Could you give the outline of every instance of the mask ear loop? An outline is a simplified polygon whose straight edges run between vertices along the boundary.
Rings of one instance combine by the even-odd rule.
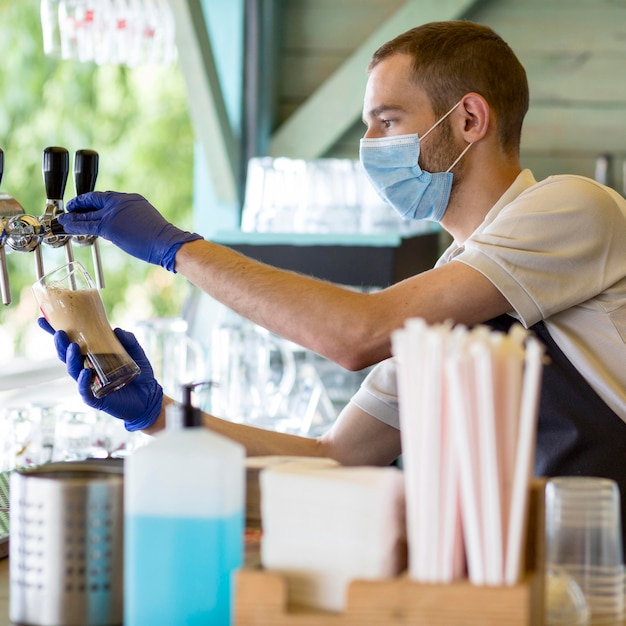
[[[419,138],[421,141],[439,125],[461,104],[462,100],[460,100],[444,115],[428,130]]]
[[[461,153],[452,164],[446,171],[446,173],[450,172],[454,167],[461,159],[473,144],[474,143],[469,143],[464,149]]]

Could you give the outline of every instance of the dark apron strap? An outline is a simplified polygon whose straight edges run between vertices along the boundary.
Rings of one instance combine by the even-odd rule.
[[[626,528],[626,423],[615,414],[597,394],[554,342],[543,322],[539,322],[530,328],[544,344],[549,361],[544,367],[537,430],[537,441],[535,461],[535,475],[548,477],[581,475],[610,478],[618,484],[621,496],[622,529]],[[507,331],[516,320],[505,314],[485,324],[496,330]],[[622,545],[626,552],[626,536]]]

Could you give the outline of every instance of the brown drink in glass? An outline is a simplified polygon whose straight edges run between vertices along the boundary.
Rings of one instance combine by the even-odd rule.
[[[129,383],[140,373],[140,369],[124,349],[112,330],[107,318],[101,297],[93,281],[85,269],[79,262],[73,261],[45,275],[33,285],[33,291],[43,315],[55,330],[65,330],[71,342],[78,344],[84,357],[85,366],[93,371],[91,389],[95,397],[101,398]]]

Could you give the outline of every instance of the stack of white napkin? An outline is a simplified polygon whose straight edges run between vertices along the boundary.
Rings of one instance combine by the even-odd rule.
[[[316,467],[338,467],[339,463],[331,458],[317,457],[301,457],[281,455],[271,455],[267,456],[255,456],[246,458],[246,528],[251,529],[262,529],[261,504],[261,497],[259,479],[260,473],[267,468],[287,463],[300,462],[309,464]]]
[[[347,587],[352,579],[382,579],[397,576],[406,567],[406,547],[404,513],[404,484],[402,472],[394,468],[352,467],[320,468],[310,464],[294,462],[264,469],[260,475],[263,528],[261,559],[264,567],[284,574],[288,583],[288,600],[290,605],[333,611],[345,610]]]
[[[422,319],[412,319],[392,335],[392,346],[397,362],[401,433],[407,494],[407,532],[409,548],[409,575],[420,582],[448,582],[465,576],[465,562],[472,583],[489,585],[516,584],[522,572],[529,486],[532,472],[543,354],[543,345],[519,325],[514,325],[507,334],[480,327],[470,330],[462,326],[440,325],[429,326]]]

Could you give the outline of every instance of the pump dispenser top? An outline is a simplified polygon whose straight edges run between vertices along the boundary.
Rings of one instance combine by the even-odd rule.
[[[196,385],[189,383],[184,385],[183,386],[183,401],[182,405],[183,417],[183,427],[188,428],[202,426],[202,417],[200,409],[192,405],[191,394]]]
[[[200,383],[189,383],[181,385],[182,393],[182,402],[169,405],[166,409],[166,427],[170,430],[174,430],[203,427],[203,423],[201,410],[193,405],[192,398],[192,393],[197,387],[210,385],[210,382],[202,382]]]

